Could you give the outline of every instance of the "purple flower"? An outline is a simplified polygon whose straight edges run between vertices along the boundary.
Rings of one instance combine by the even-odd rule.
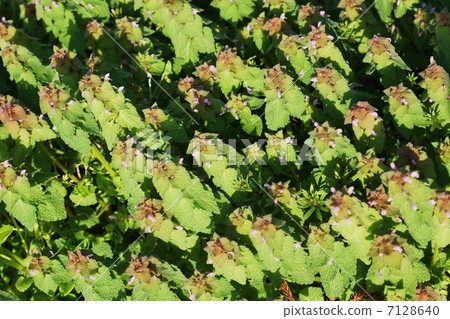
[[[436,206],[436,201],[432,199],[429,201],[430,204],[434,206],[435,204]]]
[[[89,277],[91,280],[95,280],[97,278],[93,275],[91,275]]]
[[[258,232],[257,230],[253,229],[252,229],[250,233],[251,236],[254,237],[255,237]]]
[[[354,186],[350,186],[347,191],[348,195],[350,195],[354,194]]]
[[[333,207],[333,212],[337,217],[339,214],[339,210],[341,209],[337,206]]]
[[[207,274],[207,277],[215,277],[215,273],[213,272],[211,272]]]
[[[282,156],[278,156],[279,162],[282,163],[285,161]]]
[[[395,163],[391,162],[390,165],[390,166],[392,170],[396,170],[397,169]]]
[[[412,203],[412,209],[415,211],[419,210],[418,209],[418,208],[416,204],[417,203]]]
[[[419,178],[419,174],[418,171],[414,171],[409,175],[415,178]]]
[[[342,132],[342,129],[338,128],[337,130],[336,128],[336,133],[341,134],[342,134],[343,130]]]
[[[402,253],[403,249],[399,246],[397,245],[393,247],[393,250],[398,252],[401,253]]]
[[[378,273],[378,276],[381,277],[382,277],[382,269],[380,269]]]
[[[396,217],[398,221],[398,222],[402,223],[402,219],[398,216]]]
[[[336,192],[336,189],[333,187],[330,188],[330,189],[333,194],[337,193]]]
[[[274,206],[278,206],[278,200],[276,197],[274,200]]]
[[[299,74],[301,78],[303,78],[305,74],[303,69],[301,70],[300,70]]]
[[[266,243],[266,237],[265,236],[261,236],[262,241],[265,243]]]
[[[388,213],[387,212],[386,209],[381,209],[381,215],[384,216]]]
[[[404,98],[401,98],[401,100],[402,104],[407,105],[408,105],[408,103],[406,99],[407,98],[402,97]]]
[[[191,292],[190,291],[189,299],[192,301],[196,301],[195,295]]]
[[[382,257],[384,255],[381,251],[378,255],[380,257]]]
[[[35,276],[36,274],[36,270],[32,269],[30,270],[29,271],[29,272],[31,276]]]
[[[328,143],[329,146],[333,148],[337,147],[336,146],[334,142],[335,141],[330,140]]]
[[[75,270],[77,273],[80,272],[80,268],[76,268]]]
[[[136,275],[133,275],[128,282],[128,285],[130,285],[134,282]]]
[[[333,261],[331,257],[328,261],[328,265],[332,265]]]
[[[375,129],[374,131],[372,128],[371,133],[373,136],[377,136],[377,132],[376,134]]]
[[[176,226],[174,227],[178,230],[182,230],[185,229],[181,226]]]
[[[278,262],[279,260],[279,258],[278,257],[274,257],[274,260]]]
[[[345,221],[347,224],[351,224],[351,223],[348,217],[347,218],[346,216]]]
[[[253,91],[254,90],[248,87],[247,88],[247,92],[250,96],[251,95]]]
[[[352,120],[352,125],[356,127],[360,126],[358,124],[358,119],[356,118]]]
[[[294,246],[296,249],[300,247],[301,247],[301,243],[296,242],[294,245]]]

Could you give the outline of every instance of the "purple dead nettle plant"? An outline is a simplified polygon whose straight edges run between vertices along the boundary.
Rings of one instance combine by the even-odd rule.
[[[171,147],[168,143],[172,137],[167,136],[163,136],[158,132],[156,132],[151,129],[147,128],[132,137],[128,136],[126,142],[126,160],[122,161],[123,166],[132,168],[139,172],[144,172],[150,175],[153,173],[153,159],[156,157],[155,152],[167,145],[167,146],[164,150],[164,155],[160,155],[166,161],[171,159]]]

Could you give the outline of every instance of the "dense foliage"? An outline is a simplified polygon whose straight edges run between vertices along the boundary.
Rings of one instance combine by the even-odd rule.
[[[0,299],[41,300],[253,300],[293,299],[306,300],[448,300],[450,259],[450,17],[448,0],[334,0],[328,1],[262,0],[9,0],[0,1],[0,159]]]

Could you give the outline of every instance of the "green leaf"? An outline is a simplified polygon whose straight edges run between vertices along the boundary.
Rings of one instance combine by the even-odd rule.
[[[36,207],[33,206],[25,202],[21,199],[18,199],[13,205],[11,209],[11,214],[23,225],[30,231],[32,231],[34,227],[34,225],[36,221]]]
[[[2,225],[2,226],[0,229],[0,245],[4,243],[9,236],[10,236],[14,229],[15,228],[9,225]]]

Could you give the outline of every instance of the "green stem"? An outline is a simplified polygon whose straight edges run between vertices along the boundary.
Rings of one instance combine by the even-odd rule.
[[[22,265],[13,260],[7,256],[0,253],[0,264],[4,264],[11,267],[15,268],[18,270],[26,270],[26,268]]]
[[[433,255],[431,264],[429,268],[430,272],[431,271],[434,269],[439,258],[439,248],[435,243],[433,246]]]
[[[75,175],[71,174],[68,173],[68,169],[57,159],[43,143],[39,143],[40,148],[41,148],[54,163],[57,167],[70,177],[76,184],[77,182],[78,184],[79,180]]]
[[[100,162],[104,167],[107,171],[111,178],[115,179],[117,176],[116,172],[113,169],[109,163],[94,143],[92,143],[91,150],[92,153],[96,159],[100,161]]]
[[[22,261],[18,256],[11,252],[7,249],[3,247],[0,247],[0,254],[2,257],[2,258],[10,260],[12,259],[16,260],[20,265]]]
[[[26,242],[21,232],[22,228],[20,228],[16,221],[14,217],[10,216],[12,217],[10,219],[15,228],[18,235],[22,243],[22,245],[26,253],[28,251],[28,247]]]

